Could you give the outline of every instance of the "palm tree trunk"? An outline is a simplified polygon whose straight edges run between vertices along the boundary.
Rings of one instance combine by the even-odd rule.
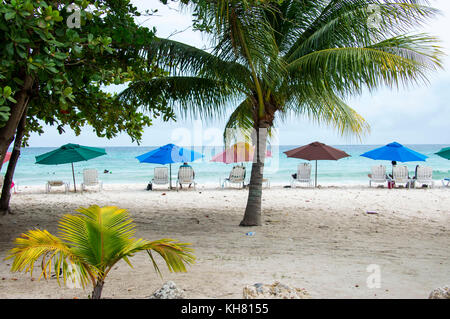
[[[256,145],[250,180],[248,200],[243,220],[240,222],[240,226],[261,226],[261,211],[262,189],[263,174],[267,139],[267,128],[257,127],[256,130]]]
[[[22,143],[23,138],[25,131],[26,122],[27,116],[27,108],[26,108],[19,123],[16,133],[14,144],[14,148],[9,161],[7,169],[1,194],[0,205],[0,212],[6,215],[6,214],[11,213],[10,205],[11,191],[11,187],[15,170],[20,154]]]
[[[92,299],[99,299],[101,298],[102,290],[104,285],[104,281],[102,280],[98,280],[96,284],[92,293]]]

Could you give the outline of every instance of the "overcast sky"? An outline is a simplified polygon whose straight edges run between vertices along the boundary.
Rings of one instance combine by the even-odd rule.
[[[440,71],[430,76],[430,85],[398,90],[380,89],[371,94],[367,93],[347,101],[354,109],[364,117],[371,127],[371,132],[360,141],[346,137],[339,136],[334,130],[312,124],[306,119],[294,118],[278,126],[278,142],[283,145],[303,145],[317,140],[332,145],[355,144],[385,144],[395,141],[405,144],[450,144],[450,80],[449,65],[450,57],[445,57],[444,71]],[[173,142],[182,145],[216,145],[221,143],[221,136],[225,121],[219,121],[214,123],[180,119],[175,123],[164,123],[157,119],[153,126],[146,129],[142,143],[145,146],[161,145]],[[159,9],[158,13],[152,17],[139,20],[147,27],[156,26],[158,37],[166,37],[201,48],[208,47],[208,42],[197,32],[190,30],[191,18],[188,12],[179,12],[178,6],[164,6],[157,0],[131,0],[140,10]],[[71,131],[59,136],[55,128],[45,127],[45,135],[32,135],[29,146],[59,146],[68,142],[94,146],[132,146],[130,138],[125,134],[111,140],[98,138],[88,126],[78,138]],[[431,2],[433,6],[441,10],[443,15],[422,30],[440,37],[445,53],[450,53],[450,0],[436,0]]]

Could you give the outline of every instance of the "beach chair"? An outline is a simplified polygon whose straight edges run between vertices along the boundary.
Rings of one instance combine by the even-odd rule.
[[[153,190],[153,186],[156,185],[168,185],[169,183],[169,172],[167,167],[157,167],[155,168],[154,169],[154,175],[152,181],[151,179],[152,188]]]
[[[311,171],[311,164],[309,163],[303,163],[299,165],[298,164],[297,174],[296,178],[292,178],[291,185],[292,189],[294,187],[296,183],[306,183],[309,185],[307,186],[312,186]]]
[[[55,187],[64,187],[65,189],[65,191],[66,195],[69,191],[70,183],[66,183],[60,180],[49,180],[51,181],[47,181],[46,188],[46,193],[52,192],[51,191],[51,189]]]
[[[178,176],[176,186],[177,192],[178,190],[178,186],[182,187],[183,184],[189,185],[193,185],[195,190],[196,188],[196,183],[194,179],[194,171],[192,167],[180,167],[178,172]]]
[[[413,180],[414,186],[415,188],[417,184],[426,185],[432,187],[434,186],[434,182],[432,178],[433,176],[433,170],[431,167],[419,166],[417,168],[417,175],[415,179]]]
[[[442,181],[443,187],[450,187],[450,178],[444,178]]]
[[[371,173],[369,183],[369,187],[373,186],[372,185],[372,183],[378,184],[382,184],[387,183],[388,180],[386,176],[386,168],[384,165],[381,165],[377,166],[373,166],[371,169]]]
[[[394,166],[393,169],[393,176],[392,180],[394,181],[395,185],[404,184],[405,184],[405,187],[409,188],[412,183],[412,179],[409,178],[409,174],[407,166]]]
[[[234,166],[231,171],[229,177],[224,179],[221,185],[222,189],[223,188],[228,184],[235,184],[242,185],[242,188],[244,188],[245,184],[244,185],[245,181],[246,170],[244,166]]]
[[[83,172],[83,182],[81,185],[82,191],[86,191],[87,187],[94,186],[98,186],[100,191],[102,190],[103,183],[98,178],[98,171],[94,169],[84,169]]]

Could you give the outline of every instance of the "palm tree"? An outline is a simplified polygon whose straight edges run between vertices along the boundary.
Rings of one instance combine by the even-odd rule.
[[[101,207],[94,205],[88,208],[81,208],[77,210],[78,214],[68,215],[63,216],[59,224],[59,238],[44,230],[31,230],[15,240],[15,245],[7,259],[15,258],[10,271],[23,271],[32,273],[35,262],[42,256],[41,266],[42,270],[41,277],[47,278],[52,272],[52,263],[59,285],[61,276],[65,285],[68,280],[77,279],[84,289],[89,282],[93,285],[92,299],[100,299],[105,280],[110,271],[119,261],[123,260],[131,266],[129,258],[139,251],[147,251],[156,271],[161,274],[152,253],[153,250],[164,259],[170,271],[181,272],[186,271],[185,265],[193,262],[195,258],[192,254],[192,250],[187,243],[179,243],[171,239],[164,239],[153,241],[133,238],[136,227],[126,210],[115,207]]]
[[[409,0],[308,0],[252,1],[219,0],[215,1],[191,1],[190,5],[196,15],[196,25],[207,31],[213,44],[213,50],[209,52],[178,42],[159,38],[153,44],[141,49],[150,62],[156,61],[171,73],[169,77],[133,82],[121,94],[121,98],[145,105],[151,105],[153,100],[160,97],[179,107],[183,115],[201,116],[207,118],[224,116],[232,104],[234,108],[225,128],[238,128],[247,132],[253,129],[256,142],[255,159],[252,168],[247,206],[241,226],[261,225],[261,201],[264,158],[268,132],[273,126],[277,116],[282,119],[292,116],[306,117],[315,122],[334,126],[341,134],[353,134],[360,137],[369,131],[369,126],[361,116],[344,102],[347,97],[383,86],[393,87],[426,82],[428,73],[441,67],[440,59],[442,54],[435,38],[426,34],[413,34],[408,32],[435,16],[438,12],[419,1]]]

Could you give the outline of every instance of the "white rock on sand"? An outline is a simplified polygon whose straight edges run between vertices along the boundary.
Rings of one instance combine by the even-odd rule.
[[[276,282],[272,284],[267,284],[257,283],[253,285],[244,287],[243,292],[243,299],[310,299],[311,297],[308,292],[304,289],[298,288],[292,288],[279,282]]]
[[[104,192],[92,191],[66,194],[59,192],[45,194],[44,186],[20,188],[20,192],[12,197],[12,208],[16,214],[0,217],[0,298],[86,298],[91,290],[60,288],[55,279],[37,281],[40,266],[36,264],[32,281],[29,274],[10,272],[12,260],[4,260],[14,241],[21,233],[36,227],[57,234],[57,223],[62,215],[74,212],[77,208],[97,204],[101,206],[113,205],[128,209],[137,226],[137,237],[148,239],[172,238],[191,243],[197,257],[196,263],[188,267],[187,273],[169,273],[160,257],[156,257],[163,279],[156,274],[146,252],[130,258],[134,268],[130,268],[125,262],[121,262],[108,274],[102,296],[106,298],[146,298],[168,281],[175,281],[179,287],[185,287],[189,298],[242,298],[242,288],[251,283],[271,283],[275,281],[286,283],[291,287],[304,287],[313,298],[428,298],[430,291],[448,281],[450,275],[450,190],[438,188],[430,189],[370,189],[366,186],[283,189],[281,186],[263,190],[262,227],[240,228],[249,190],[209,188],[200,187],[196,190],[169,191],[165,189],[146,191],[143,185],[104,185]],[[254,232],[254,236],[246,236],[247,232]],[[374,210],[376,215],[365,213]]]
[[[446,287],[438,288],[434,290],[430,293],[429,299],[450,299],[450,289],[447,285]]]
[[[176,286],[176,284],[172,281],[167,281],[161,288],[154,292],[152,296],[151,295],[149,299],[184,299],[185,297],[184,291]]]

